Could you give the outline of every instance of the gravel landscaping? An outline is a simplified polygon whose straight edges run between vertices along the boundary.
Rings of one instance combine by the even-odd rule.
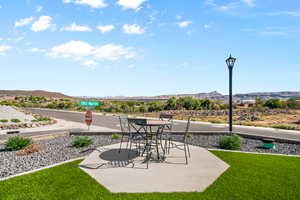
[[[241,147],[241,151],[253,152],[266,153],[282,154],[295,155],[300,155],[300,144],[292,144],[275,142],[276,146],[276,149],[266,149],[262,148],[262,141],[260,140],[255,139],[243,138],[243,142]],[[219,148],[219,141],[222,136],[218,135],[193,135],[189,142],[191,144],[207,148]],[[180,136],[174,136],[175,138]]]
[[[119,140],[111,140],[111,135],[100,135],[96,136],[90,136],[94,141],[94,143],[91,147],[75,148],[71,146],[75,136],[60,137],[53,139],[36,141],[35,144],[42,146],[43,150],[26,156],[18,156],[16,151],[10,152],[4,150],[4,145],[0,143],[0,178],[43,167],[64,161],[87,155],[92,152],[95,147],[108,145],[110,144],[119,142]],[[269,150],[261,148],[262,144],[261,140],[249,139],[244,139],[242,146],[242,151],[269,153],[287,154],[294,155],[300,155],[300,144],[276,143],[276,149],[269,149]],[[193,135],[189,142],[194,145],[203,147],[208,148],[219,148],[218,143],[221,136],[219,135]],[[175,134],[174,139],[181,137]]]
[[[115,140],[111,140],[111,136],[100,135],[102,136],[89,136],[94,139],[94,144],[89,147],[77,148],[72,147],[71,145],[75,137],[76,136],[64,137],[59,137],[54,139],[46,140],[41,140],[33,142],[39,145],[44,149],[42,151],[30,154],[26,156],[18,156],[16,151],[12,151],[12,152],[4,150],[4,145],[0,143],[0,178],[1,178],[43,167],[47,166],[64,161],[87,155],[92,152],[95,147],[108,145],[119,141]]]

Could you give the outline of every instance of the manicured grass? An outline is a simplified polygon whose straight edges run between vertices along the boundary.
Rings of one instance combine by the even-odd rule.
[[[87,200],[92,199],[123,200],[136,200],[140,199],[147,200],[184,200],[234,200],[238,199],[245,200],[276,200],[280,199],[285,200],[296,200],[300,199],[300,157],[277,156],[213,151],[214,154],[232,166],[205,191],[201,193],[157,193],[135,194],[127,194],[123,193],[117,194],[112,194],[100,185],[77,167],[80,161],[76,161],[34,173],[14,178],[0,182],[0,199],[10,200],[15,199],[82,199]]]

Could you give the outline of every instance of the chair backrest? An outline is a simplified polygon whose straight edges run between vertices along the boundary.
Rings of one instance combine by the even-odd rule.
[[[146,119],[132,118],[128,118],[128,122],[130,130],[132,130],[134,132],[140,132],[145,131],[142,129],[142,125],[147,123],[147,120]]]
[[[128,116],[119,116],[120,126],[122,133],[130,132],[130,128],[128,120]]]
[[[170,122],[170,124],[164,127],[170,131],[172,131],[173,123],[173,115],[169,114],[160,114],[159,117],[160,120],[165,121],[166,121]]]
[[[173,119],[173,115],[169,114],[160,114],[159,117],[160,120],[172,120]]]
[[[188,136],[190,130],[191,122],[191,117],[189,117],[187,121],[186,128],[184,135],[184,136],[185,141]]]

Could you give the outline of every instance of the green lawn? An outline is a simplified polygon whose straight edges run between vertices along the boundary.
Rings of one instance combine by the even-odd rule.
[[[203,199],[208,200],[237,200],[235,199],[250,200],[254,199],[263,200],[275,200],[280,199],[285,200],[300,199],[300,157],[277,156],[213,151],[214,154],[226,162],[231,166],[221,177],[204,192],[200,193],[158,193],[136,194],[112,194],[100,185],[77,167],[80,161],[76,161],[34,173],[14,178],[0,182],[0,199],[8,200],[13,199],[27,200],[28,199],[59,199],[63,200],[76,199],[105,199],[110,200],[115,199],[134,200],[141,199],[146,200],[150,199],[161,200],[199,200]]]

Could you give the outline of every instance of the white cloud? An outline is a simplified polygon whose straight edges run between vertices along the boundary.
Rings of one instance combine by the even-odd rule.
[[[44,49],[36,48],[32,48],[28,50],[34,53],[40,52],[44,52],[47,50]]]
[[[222,5],[215,3],[215,1],[213,0],[206,0],[206,4],[213,7],[217,10],[222,11],[227,11],[238,7],[241,4],[238,2],[230,2],[226,4]]]
[[[275,12],[268,13],[265,15],[272,16],[277,16],[284,15],[296,17],[300,17],[300,11],[279,11]]]
[[[83,62],[83,63],[81,64],[85,66],[93,69],[98,63],[93,60],[87,60]]]
[[[34,19],[33,17],[29,17],[27,18],[21,19],[15,22],[15,27],[19,27],[27,25],[31,23]]]
[[[255,0],[240,0],[248,6],[251,7],[255,7],[256,5],[254,1]]]
[[[63,0],[64,3],[72,3],[80,5],[86,5],[91,7],[92,8],[103,8],[108,6],[105,2],[104,0]]]
[[[219,4],[214,1],[216,0],[207,0],[205,1],[206,5],[212,6],[214,8],[219,11],[228,11],[242,6],[242,4],[243,4],[249,7],[255,7],[256,5],[254,0],[242,0],[229,2],[225,4]]]
[[[101,31],[103,33],[109,32],[113,30],[114,29],[115,29],[114,25],[106,25],[102,26],[97,26],[97,29]]]
[[[145,30],[141,28],[141,27],[136,24],[128,25],[129,24],[124,24],[123,27],[123,32],[126,34],[144,34],[145,32]]]
[[[55,25],[53,24],[52,23],[52,17],[48,16],[40,16],[40,18],[32,24],[31,30],[35,32],[44,31],[48,29],[53,26]]]
[[[135,52],[129,47],[125,47],[121,45],[108,44],[100,46],[93,46],[86,42],[82,41],[71,41],[66,43],[58,45],[53,47],[48,55],[55,57],[59,57],[70,58],[76,61],[82,61],[83,57],[85,59],[92,60],[96,59],[97,60],[110,60],[112,61],[120,59],[129,59],[135,57]]]
[[[182,17],[181,15],[177,15],[176,18],[177,19],[179,20],[183,18]]]
[[[124,9],[131,9],[138,10],[142,7],[139,6],[148,0],[118,0],[117,4],[123,8]]]
[[[189,30],[185,33],[189,36],[191,35],[193,31]]]
[[[184,21],[177,23],[177,25],[181,28],[185,28],[189,26],[192,22],[193,21],[188,20]]]
[[[76,25],[76,23],[73,23],[68,26],[64,27],[59,30],[63,31],[78,32],[88,32],[92,31],[90,27],[86,26]]]
[[[94,50],[94,47],[87,43],[82,41],[73,41],[72,39],[72,41],[59,45],[52,47],[50,54],[52,56],[72,57],[76,56],[80,57],[87,56],[91,55],[93,50]]]
[[[10,50],[12,47],[7,45],[0,45],[0,55],[4,55],[6,51]]]
[[[208,30],[212,27],[208,24],[204,24],[203,27],[206,32]]]
[[[26,38],[22,36],[20,37],[15,38],[15,41],[18,41],[16,42],[24,40]]]
[[[97,58],[109,60],[118,60],[119,58],[123,58],[128,59],[133,58],[135,55],[135,53],[130,51],[130,48],[127,48],[121,45],[118,45],[108,44],[96,48],[94,52],[95,57]]]
[[[36,8],[36,12],[41,12],[43,10],[43,6],[37,6]]]

